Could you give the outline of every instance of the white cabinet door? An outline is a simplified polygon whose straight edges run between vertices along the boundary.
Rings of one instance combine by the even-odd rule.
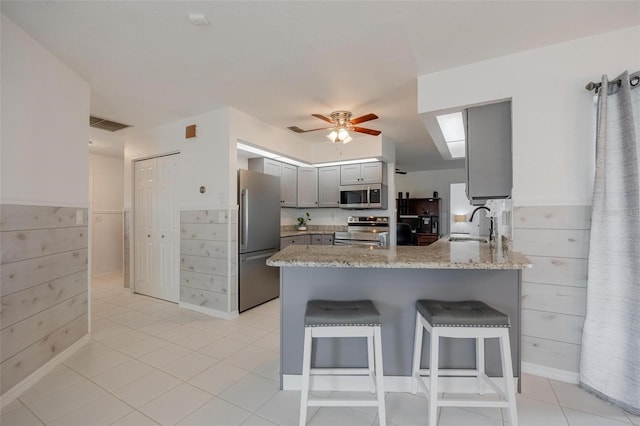
[[[374,183],[383,183],[383,162],[372,162],[370,163],[366,163],[345,165],[341,166],[341,185],[363,184]]]
[[[341,172],[340,185],[346,185],[359,184],[361,176],[361,169],[360,164],[352,164],[346,165],[341,166]]]
[[[340,166],[332,166],[330,167],[323,167],[318,169],[318,207],[339,207]]]
[[[249,170],[271,175],[277,176],[281,176],[281,165],[283,164],[278,161],[272,159],[266,158],[252,158],[248,160],[248,168]]]
[[[361,164],[361,178],[360,183],[383,183],[383,171],[381,162],[374,162],[370,163],[365,163]]]
[[[277,161],[265,158],[264,160],[263,167],[263,173],[276,176],[281,176],[281,163]]]
[[[298,167],[297,174],[298,172],[297,207],[318,207],[318,169],[314,167]]]
[[[134,288],[135,292],[174,302],[179,302],[179,271],[180,261],[179,252],[180,242],[179,211],[177,207],[175,195],[177,155],[156,158],[135,162],[135,198],[134,202],[135,266]]]
[[[297,167],[288,164],[282,163],[281,170],[281,207],[297,207]]]

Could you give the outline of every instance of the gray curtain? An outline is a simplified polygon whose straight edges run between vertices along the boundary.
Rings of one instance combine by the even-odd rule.
[[[588,264],[587,297],[587,307],[582,340],[580,367],[581,386],[588,391],[629,412],[640,415],[640,140],[640,91],[638,83],[639,71],[631,75],[626,72],[617,78],[620,82],[609,83],[605,75],[599,92],[597,121],[596,164]]]

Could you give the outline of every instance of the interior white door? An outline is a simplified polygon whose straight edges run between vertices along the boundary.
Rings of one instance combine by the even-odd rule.
[[[179,297],[179,211],[177,207],[175,186],[178,155],[171,155],[135,162],[135,198],[134,202],[135,216],[135,255],[134,259],[135,267],[134,288],[135,292],[178,303]]]

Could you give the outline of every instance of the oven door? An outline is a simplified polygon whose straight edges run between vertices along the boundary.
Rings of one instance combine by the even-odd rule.
[[[340,186],[340,208],[369,208],[369,199],[370,187],[363,185]]]

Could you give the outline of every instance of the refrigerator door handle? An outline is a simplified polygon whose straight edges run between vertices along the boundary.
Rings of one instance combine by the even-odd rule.
[[[248,196],[249,194],[247,188],[241,190],[241,206],[240,206],[242,214],[240,231],[241,233],[241,248],[245,249],[248,243],[248,219],[249,213]]]

